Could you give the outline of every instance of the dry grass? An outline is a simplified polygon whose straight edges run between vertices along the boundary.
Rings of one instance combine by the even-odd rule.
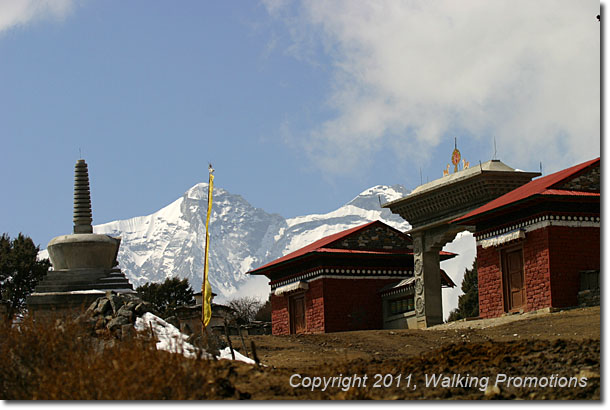
[[[27,320],[17,327],[0,325],[0,400],[27,400],[31,399],[46,400],[60,399],[89,400],[153,400],[216,399],[247,398],[236,390],[231,380],[232,366],[227,361],[217,362],[201,358],[188,359],[179,354],[172,354],[157,350],[149,338],[140,337],[125,341],[115,339],[95,337],[85,327],[72,323],[63,323],[58,327],[53,319],[40,323]]]
[[[475,341],[464,342],[458,331],[450,342],[409,355],[404,344],[439,345],[439,335],[450,335],[429,330],[389,335],[387,331],[377,331],[291,337],[258,336],[260,351],[273,356],[289,357],[295,364],[287,363],[287,368],[259,367],[229,360],[188,359],[180,355],[156,350],[154,342],[145,336],[120,341],[110,335],[95,335],[89,327],[68,322],[56,327],[54,319],[35,324],[27,320],[17,328],[0,324],[0,399],[8,400],[49,399],[76,399],[131,400],[164,399],[173,400],[196,399],[234,399],[249,398],[257,400],[286,399],[310,400],[331,399],[475,399],[486,398],[509,399],[599,399],[601,395],[600,372],[600,347],[599,334],[599,313],[598,309],[590,321],[560,316],[546,318],[548,322],[531,322],[529,330],[520,323],[519,334],[529,336],[516,340],[498,340],[505,333],[512,334],[515,327],[495,329],[491,337],[488,329]],[[423,388],[425,375],[439,373],[490,376],[501,373],[513,376],[547,377],[552,374],[568,377],[579,376],[584,372],[589,379],[585,388],[502,388],[501,392],[488,397],[478,389],[456,388]],[[324,391],[290,387],[289,380],[294,372],[310,376],[363,375],[412,374],[416,390],[403,385],[380,389],[369,385],[365,388],[353,388],[345,392],[338,388]],[[371,355],[349,359],[336,349],[357,349],[351,345],[363,345],[362,351]],[[570,334],[580,333],[572,339],[559,339],[555,332]],[[320,362],[313,359],[323,353],[327,355]],[[591,328],[588,333],[580,328],[583,323]],[[306,341],[313,349],[304,349]],[[329,353],[324,353],[329,343],[331,348]],[[545,338],[537,334],[546,331]],[[288,355],[291,350],[299,354]]]

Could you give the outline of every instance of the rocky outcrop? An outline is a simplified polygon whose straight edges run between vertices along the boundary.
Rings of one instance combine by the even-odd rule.
[[[134,333],[134,325],[137,317],[140,317],[148,312],[158,314],[155,310],[150,302],[144,301],[138,297],[132,294],[118,294],[109,290],[105,296],[99,298],[94,301],[80,318],[80,320],[91,325],[93,332],[99,335],[108,334],[116,336],[120,338],[128,337]]]

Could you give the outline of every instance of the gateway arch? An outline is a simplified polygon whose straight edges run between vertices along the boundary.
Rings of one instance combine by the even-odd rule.
[[[449,174],[449,166],[443,177],[419,186],[405,197],[382,205],[411,223],[412,229],[407,232],[413,239],[415,286],[416,295],[415,304],[418,328],[423,328],[443,323],[439,252],[447,243],[452,241],[459,232],[473,229],[467,226],[459,225],[450,222],[455,219],[529,182],[541,173],[518,171],[495,159],[469,168],[466,162],[464,169],[458,170],[460,154],[456,147],[453,153],[452,161],[456,170]]]

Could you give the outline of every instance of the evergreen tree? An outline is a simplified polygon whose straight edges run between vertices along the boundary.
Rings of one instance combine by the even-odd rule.
[[[461,286],[462,291],[464,294],[458,297],[458,307],[451,312],[447,321],[453,321],[464,318],[473,317],[479,317],[478,283],[477,262],[476,257],[470,269],[466,269]]]
[[[268,300],[261,306],[256,314],[254,319],[258,321],[269,322],[271,322],[272,318],[272,313],[271,304],[269,300]]]
[[[177,278],[168,278],[162,283],[147,283],[137,288],[136,291],[140,298],[153,304],[154,308],[160,313],[163,318],[173,316],[176,307],[186,305],[190,305],[195,303],[193,290],[189,284],[186,278],[181,280]]]
[[[11,320],[15,314],[24,308],[26,296],[32,292],[38,282],[46,273],[50,266],[49,259],[37,260],[37,256],[39,252],[39,247],[34,244],[32,239],[20,233],[17,238],[11,240],[8,234],[3,234],[0,238],[0,299],[8,306],[8,314],[7,319]]]

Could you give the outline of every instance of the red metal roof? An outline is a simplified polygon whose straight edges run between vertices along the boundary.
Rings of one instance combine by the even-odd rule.
[[[249,273],[268,268],[272,266],[298,257],[320,249],[331,243],[341,239],[351,234],[376,223],[382,223],[379,221],[375,221],[352,228],[323,238],[295,251],[277,259],[269,263],[247,273]]]
[[[600,157],[534,180],[514,190],[507,193],[459,218],[454,219],[452,222],[460,222],[474,217],[506,206],[527,199],[536,195],[557,195],[586,196],[598,196],[601,194],[579,191],[572,191],[560,189],[553,189],[554,186],[573,176],[600,161]]]
[[[540,193],[543,195],[547,195],[570,196],[600,196],[600,192],[596,192],[574,191],[568,190],[552,189],[548,189]]]
[[[383,255],[412,254],[412,251],[388,250],[364,250],[350,249],[328,248],[327,246],[354,233],[367,228],[375,224],[380,224],[397,232],[408,237],[409,236],[382,222],[377,220],[325,237],[306,246],[253,270],[246,273],[251,274],[260,274],[259,272],[274,266],[309,254],[320,253],[333,253],[356,254]],[[439,254],[447,259],[456,255],[450,252],[441,251]]]
[[[405,254],[413,254],[413,251],[397,250],[363,250],[351,249],[329,248],[321,248],[313,250],[313,252],[320,253],[339,253],[362,254],[386,255]],[[457,254],[451,252],[441,251],[439,253],[440,256],[456,256]]]

